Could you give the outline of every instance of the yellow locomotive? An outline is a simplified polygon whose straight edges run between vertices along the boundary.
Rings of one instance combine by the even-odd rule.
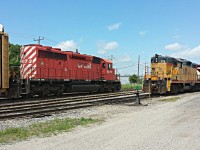
[[[151,62],[150,73],[147,73],[145,70],[144,83],[143,88],[144,92],[148,92],[154,94],[176,93],[187,91],[189,91],[200,90],[200,80],[198,80],[198,76],[197,71],[198,73],[197,67],[198,65],[187,60],[179,58],[175,58],[167,56],[163,56],[156,54],[151,58]]]

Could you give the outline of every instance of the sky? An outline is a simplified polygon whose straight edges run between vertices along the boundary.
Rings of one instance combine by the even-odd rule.
[[[74,51],[78,49],[80,53],[97,56],[108,59],[112,59],[114,66],[121,75],[130,74],[137,74],[137,68],[138,58],[140,55],[140,75],[144,74],[144,66],[150,64],[150,58],[156,54],[164,55],[187,59],[193,62],[200,64],[200,19],[198,18],[200,14],[200,0],[36,0],[32,1],[22,0],[7,0],[0,3],[0,24],[4,24],[5,32],[9,34],[10,43],[24,45],[38,43],[33,40],[40,37],[45,39],[40,41],[42,45],[46,45],[54,47],[59,47],[63,50],[69,50]]]

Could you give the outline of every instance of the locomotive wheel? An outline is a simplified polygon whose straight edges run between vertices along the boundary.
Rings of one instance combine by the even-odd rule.
[[[31,97],[33,97],[33,93],[29,93],[27,96],[30,98]]]
[[[30,98],[31,96],[30,94],[23,94],[23,95],[21,95],[22,96],[22,98]],[[33,96],[32,96],[33,97]]]
[[[103,85],[102,85],[100,89],[99,90],[100,94],[101,93],[105,92],[105,89]]]
[[[48,97],[52,95],[51,94],[49,90],[47,90],[44,95]]]
[[[171,93],[175,94],[179,93],[178,87],[176,85],[172,85],[171,88]]]
[[[62,88],[58,89],[55,93],[55,95],[61,96],[62,95],[64,90]]]
[[[56,95],[60,96],[64,93],[62,91],[57,91]]]
[[[112,86],[111,91],[114,92],[115,92],[115,88],[116,87]]]
[[[39,95],[39,97],[45,97],[45,93],[43,92],[41,92],[37,95]]]
[[[43,95],[47,96],[47,97],[51,96],[50,85],[47,85],[45,90],[43,91]]]

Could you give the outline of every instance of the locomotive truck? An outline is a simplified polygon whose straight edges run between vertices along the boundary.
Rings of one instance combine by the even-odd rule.
[[[199,65],[196,64],[189,61],[185,59],[169,57],[170,56],[163,56],[156,54],[151,59],[151,68],[150,66],[151,72],[149,73],[145,72],[143,88],[144,92],[148,92],[154,94],[155,94],[178,93],[186,91],[193,91],[200,90],[200,84],[199,73],[200,69]]]
[[[9,69],[9,48],[8,35],[1,30],[0,33],[0,67],[0,97],[10,97],[17,98],[22,96],[26,96],[31,97],[35,95],[44,96],[55,95],[59,95],[66,92],[102,92],[117,91],[121,89],[121,84],[119,78],[119,76],[115,74],[115,70],[111,61],[109,60],[93,56],[70,51],[62,51],[58,48],[53,48],[49,46],[44,46],[37,44],[33,44],[25,45],[21,48],[20,55],[20,69],[19,76],[14,75],[12,69]]]

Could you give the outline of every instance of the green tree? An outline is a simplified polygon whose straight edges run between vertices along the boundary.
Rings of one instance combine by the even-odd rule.
[[[11,68],[15,69],[14,70],[15,77],[16,76],[20,75],[19,74],[19,71],[20,67],[19,69],[20,63],[20,51],[21,45],[16,44],[16,45],[9,43],[9,61],[10,71],[12,70]]]
[[[20,51],[21,45],[16,44],[16,45],[9,43],[9,65],[12,66],[16,66],[20,65]]]
[[[129,81],[130,83],[134,83],[134,84],[138,82],[139,80],[138,76],[135,74],[134,74],[129,77]]]

